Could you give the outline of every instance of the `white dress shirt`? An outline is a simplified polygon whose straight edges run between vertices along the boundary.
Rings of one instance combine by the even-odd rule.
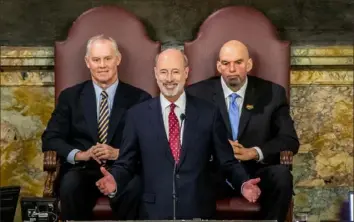
[[[221,76],[221,84],[224,95],[225,100],[227,108],[228,112],[229,111],[230,95],[233,93],[239,94],[238,95],[237,99],[236,97],[236,102],[238,106],[239,110],[239,117],[240,119],[245,96],[245,95],[248,83],[248,79],[247,76],[244,84],[239,90],[235,92],[230,89],[226,84],[223,78]],[[252,147],[255,148],[257,152],[259,157],[258,161],[262,161],[264,158],[263,154],[260,148],[258,147]]]
[[[181,143],[182,145],[183,138],[184,124],[184,122],[182,126],[181,114],[185,114],[186,104],[186,95],[184,91],[180,96],[174,103],[176,106],[174,110],[175,113],[178,119],[180,128],[180,137]],[[160,95],[160,100],[162,113],[164,126],[168,141],[169,139],[169,124],[168,117],[170,112],[170,108],[171,102],[166,99],[161,93]]]

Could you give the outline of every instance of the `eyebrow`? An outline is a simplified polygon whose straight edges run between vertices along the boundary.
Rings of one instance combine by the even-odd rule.
[[[179,69],[177,68],[172,68],[171,72],[172,71],[179,71]],[[168,69],[161,69],[160,72],[163,71],[168,71]]]
[[[244,59],[242,58],[240,59],[238,59],[234,61],[222,60],[220,61],[223,62],[235,62],[244,61]]]

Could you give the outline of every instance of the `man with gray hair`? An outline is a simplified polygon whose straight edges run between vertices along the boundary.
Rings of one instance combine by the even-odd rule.
[[[58,102],[46,129],[42,136],[43,145],[42,150],[47,151],[52,150],[57,152],[61,159],[60,186],[59,192],[61,207],[61,216],[63,220],[92,220],[92,210],[100,194],[94,183],[101,177],[100,166],[110,168],[113,162],[118,158],[122,137],[122,133],[125,123],[125,114],[127,110],[136,104],[151,98],[149,94],[142,90],[120,81],[117,69],[121,61],[122,56],[114,39],[101,35],[89,38],[85,59],[86,64],[91,74],[91,79],[62,91],[59,97]],[[140,199],[140,182],[137,176],[130,183],[118,200],[119,207],[114,210],[120,219],[135,219],[137,205],[135,200]]]

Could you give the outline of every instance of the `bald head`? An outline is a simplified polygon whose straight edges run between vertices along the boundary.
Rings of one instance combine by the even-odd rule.
[[[221,48],[219,54],[219,58],[222,56],[230,54],[237,54],[241,56],[245,59],[249,59],[249,54],[248,49],[246,46],[246,45],[239,41],[235,40],[233,40],[226,42]]]
[[[184,63],[184,66],[188,66],[188,60],[184,53],[180,50],[175,48],[170,48],[165,50],[164,50],[157,55],[155,59],[155,66],[157,66],[157,62],[158,64],[160,58],[164,59],[177,58],[182,58]]]
[[[249,56],[249,53],[246,45],[239,41],[235,40],[232,40],[225,43],[221,48],[219,54],[219,59],[217,62],[217,69],[222,76],[223,80],[230,89],[235,92],[239,90],[243,86],[245,82],[247,77],[247,73],[251,70],[253,65],[252,60]]]
[[[185,56],[180,50],[172,48],[163,51],[156,57],[155,74],[156,79],[161,92],[166,98],[172,102],[178,99],[183,92],[185,83],[188,76],[187,58]]]

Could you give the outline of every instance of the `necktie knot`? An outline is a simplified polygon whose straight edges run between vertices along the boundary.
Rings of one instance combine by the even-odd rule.
[[[108,96],[108,95],[106,91],[102,91],[101,94],[102,99],[106,99]]]
[[[236,93],[233,93],[230,95],[231,101],[231,103],[234,103],[236,101],[236,97],[237,98],[240,96]]]
[[[176,107],[177,106],[173,103],[171,103],[170,106],[170,112],[174,112],[174,110]]]

